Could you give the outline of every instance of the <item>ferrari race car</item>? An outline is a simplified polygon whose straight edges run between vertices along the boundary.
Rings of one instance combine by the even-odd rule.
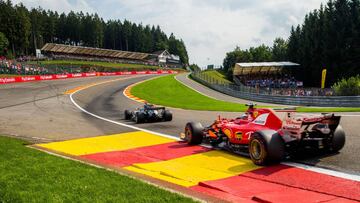
[[[342,149],[345,143],[345,132],[339,124],[341,117],[333,114],[309,115],[297,115],[293,112],[288,112],[284,120],[281,120],[272,109],[260,108],[255,108],[253,104],[248,104],[248,109],[244,115],[235,119],[218,118],[213,124],[207,127],[203,127],[201,123],[193,122],[186,123],[185,131],[180,137],[191,145],[196,145],[206,141],[215,147],[223,149],[239,154],[248,154],[253,162],[258,165],[266,165],[280,162],[284,157],[288,157],[301,149],[307,149],[324,150],[330,152],[336,152]]]
[[[134,111],[127,110],[126,109],[124,113],[126,121],[127,120],[131,120],[137,123],[154,122],[167,121],[171,121],[172,119],[172,113],[168,110],[165,109],[165,107],[155,107],[154,105],[146,103],[142,108],[139,108]]]

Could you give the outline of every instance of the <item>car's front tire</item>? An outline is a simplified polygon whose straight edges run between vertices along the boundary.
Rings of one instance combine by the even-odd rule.
[[[265,130],[267,131],[259,131],[254,133],[251,137],[249,145],[249,154],[252,161],[257,165],[266,165],[278,163],[283,159],[285,153],[285,149],[284,142],[280,135],[275,131],[269,130]]]
[[[203,132],[204,128],[201,123],[189,122],[191,123],[187,123],[185,127],[185,141],[190,145],[197,145],[202,143],[203,138],[204,134]]]
[[[131,112],[129,110],[125,110],[124,112],[124,116],[125,120],[127,120],[131,119]]]

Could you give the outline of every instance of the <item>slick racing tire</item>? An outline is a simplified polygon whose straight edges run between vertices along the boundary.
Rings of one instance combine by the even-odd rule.
[[[197,145],[202,143],[203,137],[204,136],[203,131],[204,129],[201,123],[189,122],[191,123],[187,123],[185,129],[185,141],[190,145]]]
[[[131,119],[131,112],[129,110],[125,110],[124,112],[124,116],[125,120],[127,120]]]
[[[339,151],[344,147],[346,138],[345,137],[345,133],[343,129],[339,124],[338,126],[335,130],[331,138],[330,139],[328,149],[330,152],[334,153]]]
[[[139,124],[145,122],[145,114],[142,112],[137,112],[134,119],[137,124]]]
[[[165,110],[163,114],[164,121],[171,121],[172,119],[172,114],[169,110]]]
[[[271,130],[266,130],[264,131],[259,131],[254,133],[251,137],[249,145],[249,154],[252,161],[257,165],[267,165],[279,163],[283,158],[285,153],[285,149],[284,142],[280,135],[275,131]]]

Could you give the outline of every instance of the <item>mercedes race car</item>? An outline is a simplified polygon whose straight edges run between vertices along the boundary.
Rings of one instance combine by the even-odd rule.
[[[168,110],[165,109],[165,107],[155,107],[154,105],[146,103],[142,108],[139,108],[134,111],[127,110],[126,109],[124,113],[126,121],[127,120],[131,120],[137,123],[155,122],[166,121],[171,121],[172,119],[172,113]]]
[[[248,104],[248,109],[244,115],[235,119],[218,118],[213,124],[207,127],[203,127],[201,123],[195,122],[190,122],[186,124],[185,131],[180,137],[191,145],[196,145],[206,141],[215,147],[223,149],[239,154],[248,154],[253,162],[258,165],[266,165],[280,162],[283,158],[288,157],[301,149],[315,149],[315,151],[322,150],[329,152],[337,152],[342,149],[345,143],[345,132],[339,124],[341,117],[333,114],[309,115],[297,115],[293,112],[288,112],[283,121],[278,117],[272,109],[262,108],[255,108],[253,104]]]

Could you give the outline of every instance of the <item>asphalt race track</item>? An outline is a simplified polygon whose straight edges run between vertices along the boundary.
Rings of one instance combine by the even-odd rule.
[[[84,85],[109,81],[108,82],[87,88],[76,93],[73,96],[74,101],[87,111],[102,117],[115,121],[158,132],[177,137],[182,131],[187,121],[200,121],[205,125],[209,124],[219,115],[226,117],[236,117],[241,113],[227,113],[217,112],[195,111],[176,109],[172,109],[174,117],[173,122],[144,124],[137,125],[123,120],[123,113],[125,109],[133,109],[143,104],[141,104],[129,99],[123,95],[123,91],[128,85],[156,76],[144,75],[142,76],[121,76],[101,77],[48,81],[40,82],[20,83],[0,86],[0,134],[20,137],[31,140],[34,142],[46,142],[119,133],[135,131],[132,129],[107,122],[93,117],[79,110],[71,101],[69,95],[63,94],[65,91]],[[343,150],[338,154],[327,156],[319,156],[315,158],[301,158],[294,161],[305,163],[339,171],[360,175],[360,159],[358,152],[360,149],[360,136],[358,130],[358,126],[360,123],[360,116],[353,115],[357,113],[349,113],[349,115],[342,118],[341,124],[347,133],[347,142]],[[215,92],[211,90],[207,90],[206,94],[212,97],[219,98],[219,93]],[[202,91],[201,87],[195,87],[198,91]],[[192,84],[188,80],[188,86]],[[187,83],[185,78],[182,82]]]

